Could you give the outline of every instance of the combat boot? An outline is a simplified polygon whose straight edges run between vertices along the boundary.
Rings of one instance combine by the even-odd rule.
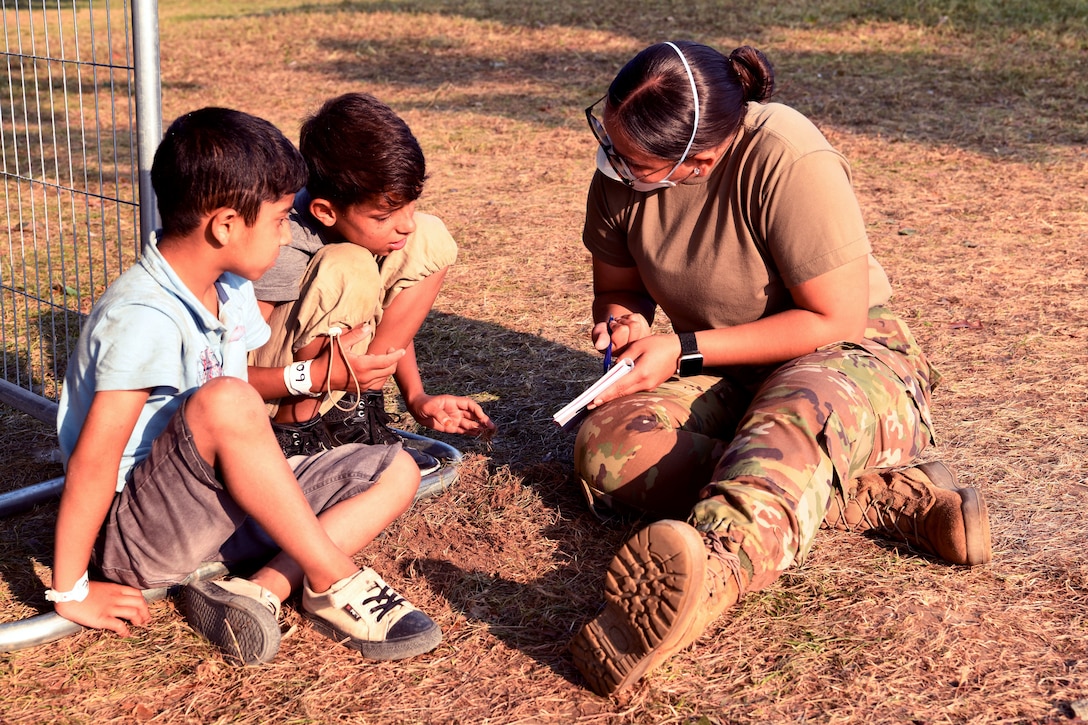
[[[724,549],[716,536],[702,534],[687,523],[665,519],[645,527],[623,545],[612,560],[605,579],[605,607],[598,616],[583,627],[570,646],[575,664],[595,693],[607,696],[631,686],[666,659],[698,639],[709,624],[740,598],[742,582],[737,557],[723,554]]]
[[[990,531],[987,506],[980,492],[970,487],[958,487],[954,474],[941,462],[936,461],[907,468],[863,473],[857,480],[857,491],[853,498],[844,501],[841,491],[835,491],[823,523],[825,527],[851,531],[873,531],[956,565],[973,566],[988,563],[992,557]]]

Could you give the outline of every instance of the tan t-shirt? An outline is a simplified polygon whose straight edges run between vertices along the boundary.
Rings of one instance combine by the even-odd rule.
[[[597,172],[590,186],[583,240],[592,255],[609,265],[637,268],[645,286],[679,332],[718,328],[749,322],[795,306],[788,289],[863,256],[869,256],[870,306],[885,303],[892,292],[886,274],[873,256],[845,160],[806,117],[785,105],[750,103],[743,127],[729,149],[705,178],[693,177],[675,187],[642,194]]]

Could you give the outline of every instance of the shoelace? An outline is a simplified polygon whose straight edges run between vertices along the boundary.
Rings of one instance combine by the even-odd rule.
[[[363,605],[374,603],[371,612],[376,614],[375,619],[380,622],[384,616],[406,601],[388,586],[381,586],[377,594],[362,601]]]
[[[355,390],[357,398],[361,399],[361,387],[357,377],[347,359],[346,353],[341,338],[342,328],[335,326],[331,326],[328,331],[328,335],[330,338],[330,346],[335,345],[351,377]],[[332,393],[331,375],[333,364],[333,353],[336,351],[330,350],[330,358],[326,377],[325,392]],[[333,405],[338,409],[345,412],[351,411],[350,407],[341,407],[339,399]]]

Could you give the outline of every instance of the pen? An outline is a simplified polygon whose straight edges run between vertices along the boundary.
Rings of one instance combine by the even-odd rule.
[[[610,315],[606,324],[606,330],[609,335],[609,343],[604,352],[603,370],[606,372],[611,368],[612,362],[611,324],[615,318],[611,315]]]

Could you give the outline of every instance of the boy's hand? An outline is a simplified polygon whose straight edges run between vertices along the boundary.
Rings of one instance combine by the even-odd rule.
[[[461,434],[478,436],[486,440],[493,436],[497,428],[478,403],[468,397],[448,395],[433,396],[423,393],[405,403],[411,415],[421,424],[440,432]]]
[[[321,352],[315,360],[311,373],[315,390],[326,390],[327,384],[335,391],[354,391],[357,379],[360,390],[364,390],[379,387],[395,372],[399,361],[405,354],[405,350],[391,348],[384,354],[357,354],[351,351],[355,345],[368,339],[372,332],[371,326],[367,324],[342,332],[338,343],[334,338],[329,337]],[[332,364],[331,384],[329,381],[328,368]],[[354,374],[354,379],[348,368],[349,364]]]
[[[345,371],[345,379],[342,386],[333,388],[337,390],[355,392],[357,379],[359,388],[363,391],[384,385],[385,381],[396,371],[398,362],[405,354],[405,349],[390,349],[386,354],[366,354],[358,355],[346,351],[346,358],[355,374],[354,378]]]
[[[81,602],[59,602],[55,604],[55,610],[61,617],[86,627],[108,630],[126,638],[130,634],[126,621],[136,625],[145,625],[150,619],[150,613],[146,602],[141,592],[137,589],[119,584],[92,581],[89,585],[89,595]]]

